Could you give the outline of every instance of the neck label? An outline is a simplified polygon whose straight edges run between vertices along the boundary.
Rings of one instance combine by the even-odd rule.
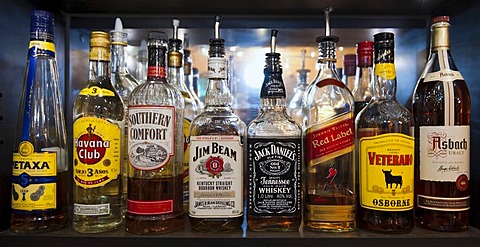
[[[208,59],[208,73],[207,78],[210,79],[226,79],[227,77],[227,60],[224,58],[216,57],[212,57]]]
[[[375,64],[375,67],[374,74],[387,80],[392,80],[396,78],[396,72],[394,63],[377,63],[379,64]]]

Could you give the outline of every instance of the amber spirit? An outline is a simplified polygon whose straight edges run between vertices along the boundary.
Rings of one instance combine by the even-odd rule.
[[[440,231],[465,231],[468,227],[468,218],[470,203],[469,181],[470,177],[470,95],[464,79],[457,68],[450,53],[449,34],[449,16],[440,16],[433,18],[431,30],[431,52],[426,66],[417,84],[413,97],[413,110],[415,122],[415,204],[415,214],[417,226]]]
[[[387,233],[402,233],[411,231],[414,225],[413,216],[413,170],[414,140],[412,134],[413,120],[410,112],[396,100],[396,75],[394,61],[394,34],[386,32],[374,34],[374,55],[375,67],[374,71],[373,96],[371,102],[357,115],[356,126],[358,146],[357,159],[359,170],[359,196],[358,223],[361,228],[371,231]]]

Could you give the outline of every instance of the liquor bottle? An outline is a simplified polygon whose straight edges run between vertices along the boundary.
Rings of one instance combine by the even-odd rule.
[[[176,87],[168,82],[166,77],[167,55],[167,35],[162,32],[150,32],[148,42],[149,65],[147,82],[137,86],[131,94],[129,99],[128,118],[129,131],[128,142],[129,165],[128,174],[128,193],[126,223],[126,231],[132,233],[146,235],[169,233],[180,229],[184,227],[183,188],[183,160],[184,143],[183,128],[185,103],[181,93]]]
[[[122,151],[124,128],[124,106],[120,96],[116,91],[111,81],[110,52],[110,38],[108,33],[93,31],[90,36],[89,71],[87,86],[81,90],[74,103],[73,110],[73,176],[74,180],[73,191],[73,201],[74,205],[73,216],[73,229],[78,232],[85,233],[93,233],[109,231],[117,229],[123,223],[122,200],[123,189],[121,167],[123,157]]]
[[[352,92],[354,98],[355,106],[355,118],[361,110],[367,105],[371,98],[371,81],[373,78],[373,41],[363,41],[356,44],[357,48],[357,66],[355,74],[354,86]]]
[[[310,73],[310,69],[305,69],[306,50],[302,50],[302,56],[301,69],[297,69],[297,84],[294,90],[294,95],[290,101],[288,107],[288,112],[290,117],[296,121],[300,126],[303,122],[303,116],[304,118],[302,107],[302,101],[305,92],[308,86],[308,77]]]
[[[431,52],[425,68],[416,86],[413,98],[413,108],[415,127],[415,214],[417,226],[440,231],[465,231],[468,227],[469,202],[470,198],[469,186],[470,174],[470,95],[466,84],[455,64],[450,53],[449,34],[449,16],[439,16],[432,19],[431,36]]]
[[[355,173],[354,164],[354,101],[351,93],[339,77],[335,68],[336,56],[335,47],[339,37],[330,35],[330,28],[329,13],[333,8],[325,8],[326,26],[325,36],[321,36],[316,39],[319,44],[319,53],[318,64],[320,69],[314,80],[310,83],[305,94],[302,105],[305,118],[303,125],[304,171],[304,225],[307,230],[330,232],[345,232],[355,230],[355,198],[354,177]]]
[[[243,143],[246,136],[246,126],[238,116],[233,113],[232,104],[233,100],[227,82],[227,59],[225,55],[224,39],[221,39],[219,34],[220,16],[215,17],[215,36],[210,42],[208,65],[208,83],[204,111],[191,122],[189,150],[189,171],[190,179],[189,190],[189,218],[192,229],[199,231],[215,232],[239,230],[243,222],[243,201],[244,195],[243,188],[244,150]]]
[[[110,32],[111,46],[111,77],[112,83],[116,91],[122,99],[125,111],[124,117],[126,118],[128,105],[128,97],[135,87],[139,84],[133,76],[131,76],[127,69],[125,58],[127,43],[127,33],[123,31],[123,26],[120,18],[116,18],[115,23],[115,29]],[[128,130],[128,126],[124,123],[124,139],[122,143],[122,149],[123,158],[121,166],[122,174],[123,196],[122,205],[124,210],[123,214],[125,214],[127,191],[127,179],[128,157],[128,153],[126,152],[127,146]]]
[[[11,214],[11,228],[13,232],[22,233],[51,231],[65,227],[68,221],[68,190],[66,138],[66,133],[58,71],[55,56],[54,33],[54,16],[50,12],[35,10],[31,14],[29,50],[22,96],[13,151]]]
[[[394,61],[394,33],[383,32],[374,35],[374,78],[372,92],[372,99],[358,115],[356,121],[358,148],[357,158],[359,166],[359,195],[358,222],[360,227],[370,231],[389,233],[404,233],[412,230],[414,225],[413,212],[413,171],[414,139],[411,132],[413,125],[411,113],[396,100],[396,75]]]
[[[147,79],[148,69],[148,53],[147,48],[146,41],[142,39],[141,41],[140,48],[137,55],[137,64],[136,73],[137,77],[136,77],[139,84],[145,83]]]
[[[188,187],[189,183],[188,168],[188,161],[189,157],[187,148],[191,121],[198,115],[199,111],[197,103],[190,92],[190,91],[185,84],[184,77],[182,47],[182,40],[178,39],[178,32],[179,20],[175,19],[173,21],[173,38],[169,39],[168,48],[168,70],[167,74],[168,78],[168,82],[175,86],[180,91],[185,103],[184,108],[183,131],[184,141],[183,150],[184,154],[183,173],[183,197],[184,209],[188,210],[188,195],[189,191]]]
[[[342,80],[349,89],[351,91],[353,90],[354,86],[356,67],[356,54],[345,54],[343,57],[343,71]]]
[[[297,231],[301,222],[301,138],[302,132],[300,127],[293,119],[288,116],[286,106],[286,92],[282,77],[282,68],[280,62],[280,54],[276,52],[276,46],[277,30],[272,30],[271,50],[266,55],[266,65],[264,71],[265,75],[260,95],[261,103],[259,114],[249,125],[247,131],[247,159],[248,163],[247,172],[248,176],[247,219],[249,229],[256,231]]]
[[[196,95],[200,95],[199,92],[199,76],[199,72],[198,68],[194,67],[192,69],[193,80],[192,78],[192,84],[193,92],[197,93],[196,94]],[[202,109],[203,111],[203,106]]]
[[[204,106],[203,102],[200,99],[198,95],[198,86],[194,86],[193,73],[193,63],[191,55],[191,50],[187,49],[189,48],[189,36],[186,32],[184,35],[184,65],[183,63],[184,71],[184,76],[185,84],[189,90],[190,93],[194,99],[198,107],[198,113],[199,113],[203,110]]]

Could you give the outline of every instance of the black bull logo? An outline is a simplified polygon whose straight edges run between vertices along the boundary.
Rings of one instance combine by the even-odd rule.
[[[383,172],[385,176],[386,187],[388,190],[389,184],[391,189],[392,188],[392,184],[394,184],[396,185],[395,190],[400,184],[400,188],[402,188],[403,180],[401,175],[393,175],[391,174],[392,170],[383,170],[382,168],[382,172]]]

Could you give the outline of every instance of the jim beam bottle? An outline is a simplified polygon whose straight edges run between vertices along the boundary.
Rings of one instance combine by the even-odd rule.
[[[183,134],[184,108],[184,100],[180,92],[175,86],[168,83],[166,74],[167,56],[167,35],[162,32],[149,32],[148,51],[149,60],[148,78],[146,82],[136,87],[129,98],[128,117],[128,152],[129,158],[128,181],[128,193],[126,223],[126,232],[145,235],[161,234],[180,230],[184,225],[184,212],[182,196],[184,138]]]
[[[247,220],[249,229],[256,231],[297,231],[301,222],[301,161],[302,157],[301,150],[301,129],[295,121],[288,116],[286,106],[286,92],[282,77],[282,68],[280,62],[280,54],[276,52],[276,44],[277,30],[272,30],[271,52],[266,54],[266,65],[264,71],[265,75],[260,95],[261,101],[260,114],[249,124],[247,132],[247,156],[248,191]]]
[[[68,221],[68,198],[67,153],[65,121],[63,111],[59,77],[55,56],[54,33],[54,16],[50,12],[36,10],[31,13],[31,20],[30,39],[27,64],[24,82],[13,152],[12,182],[11,193],[11,231],[18,233],[27,233],[51,231],[65,227]]]
[[[225,53],[224,40],[220,38],[219,31],[220,19],[218,15],[215,20],[215,36],[210,41],[208,68],[208,84],[206,94],[206,105],[203,112],[192,121],[190,132],[189,161],[190,188],[189,199],[189,218],[192,229],[207,232],[221,232],[238,230],[243,222],[243,203],[244,193],[243,189],[244,169],[244,139],[246,135],[246,127],[239,117],[233,113],[232,104],[233,100],[227,82],[227,59]]]
[[[375,67],[372,99],[358,115],[356,121],[357,136],[359,145],[357,158],[359,166],[359,196],[358,221],[361,228],[371,231],[389,233],[402,233],[411,231],[414,225],[413,212],[413,191],[414,187],[413,176],[414,140],[412,131],[413,121],[411,113],[396,100],[396,75],[394,61],[394,33],[383,32],[374,35],[374,57]]]
[[[416,224],[422,227],[440,231],[465,231],[468,227],[468,218],[470,203],[469,181],[470,177],[470,95],[466,84],[455,64],[450,53],[449,34],[449,17],[445,16],[433,17],[431,31],[431,53],[425,68],[417,84],[413,98],[413,110],[415,122],[415,210]]]
[[[122,201],[122,179],[121,175],[122,149],[124,129],[124,106],[120,97],[115,90],[110,79],[110,36],[105,32],[93,31],[90,38],[89,67],[89,77],[86,87],[81,90],[74,103],[73,110],[73,177],[74,181],[73,196],[74,207],[73,230],[84,233],[92,233],[110,231],[118,228],[123,223],[123,214],[121,209]]]
[[[355,141],[354,118],[354,100],[349,90],[339,77],[335,68],[336,57],[335,50],[335,44],[339,41],[338,37],[330,35],[329,18],[330,7],[325,10],[326,21],[326,36],[316,37],[319,44],[319,55],[318,62],[320,69],[317,75],[308,87],[303,100],[303,111],[305,116],[303,124],[304,174],[304,227],[308,230],[330,232],[345,232],[355,230],[355,192],[354,179],[355,175],[354,158]]]

